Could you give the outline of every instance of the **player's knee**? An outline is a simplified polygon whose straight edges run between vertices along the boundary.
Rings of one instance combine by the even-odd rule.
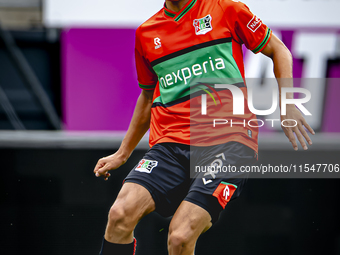
[[[183,247],[187,246],[190,242],[190,238],[188,236],[183,233],[179,231],[173,231],[169,233],[168,241],[169,247]]]
[[[124,207],[120,205],[114,204],[110,209],[108,219],[108,225],[117,232],[126,233],[133,231],[134,227],[134,223],[127,219],[131,219],[127,211]]]

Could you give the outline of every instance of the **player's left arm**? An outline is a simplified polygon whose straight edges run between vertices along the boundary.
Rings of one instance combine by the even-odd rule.
[[[262,51],[263,54],[271,58],[273,62],[274,66],[274,73],[279,85],[280,100],[281,102],[281,89],[284,87],[293,87],[292,70],[292,56],[290,52],[280,39],[279,39],[273,34],[270,40],[266,46]],[[286,115],[281,115],[281,121],[288,119],[292,119],[297,121],[297,126],[293,127],[282,127],[285,134],[289,140],[292,144],[294,150],[298,150],[298,146],[295,138],[294,133],[305,151],[308,149],[305,139],[311,146],[312,142],[309,136],[304,127],[312,134],[315,134],[314,130],[311,128],[304,118],[301,112],[293,105],[287,105],[287,110]],[[287,93],[287,99],[293,99],[293,93]],[[287,121],[287,126],[293,126],[295,123],[292,121]]]

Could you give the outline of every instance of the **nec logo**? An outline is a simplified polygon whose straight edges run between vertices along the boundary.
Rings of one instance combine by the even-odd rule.
[[[253,32],[254,32],[261,26],[262,22],[261,20],[254,15],[252,19],[251,19],[247,25],[248,28]]]

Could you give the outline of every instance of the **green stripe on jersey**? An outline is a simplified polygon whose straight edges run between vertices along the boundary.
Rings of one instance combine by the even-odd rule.
[[[222,181],[221,183],[228,185],[231,185],[235,187],[235,188],[239,187],[237,185],[225,182]]]
[[[165,14],[173,18],[174,16],[175,18],[176,14],[171,13],[164,9]]]
[[[219,80],[228,79],[228,84],[233,84],[242,82],[242,77],[237,65],[232,55],[232,43],[228,42],[199,49],[172,58],[155,65],[153,68],[158,77],[160,92],[161,95],[160,102],[166,104],[189,95],[202,89],[199,86],[194,89],[189,89],[203,81],[214,84],[214,81]]]
[[[197,1],[198,0],[194,0],[180,13],[177,17],[176,19],[175,17],[175,21],[179,21],[190,9],[194,6]]]
[[[145,85],[138,83],[140,88],[145,89],[154,89],[156,86],[156,84],[152,85]]]
[[[263,41],[258,45],[259,46],[252,51],[255,53],[255,54],[259,52],[267,42],[269,39],[271,32],[272,31],[268,28],[267,27],[267,32],[265,37]]]

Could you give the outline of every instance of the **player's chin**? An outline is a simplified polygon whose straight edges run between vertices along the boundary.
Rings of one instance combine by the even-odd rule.
[[[172,2],[177,2],[181,0],[179,0],[166,0]]]

